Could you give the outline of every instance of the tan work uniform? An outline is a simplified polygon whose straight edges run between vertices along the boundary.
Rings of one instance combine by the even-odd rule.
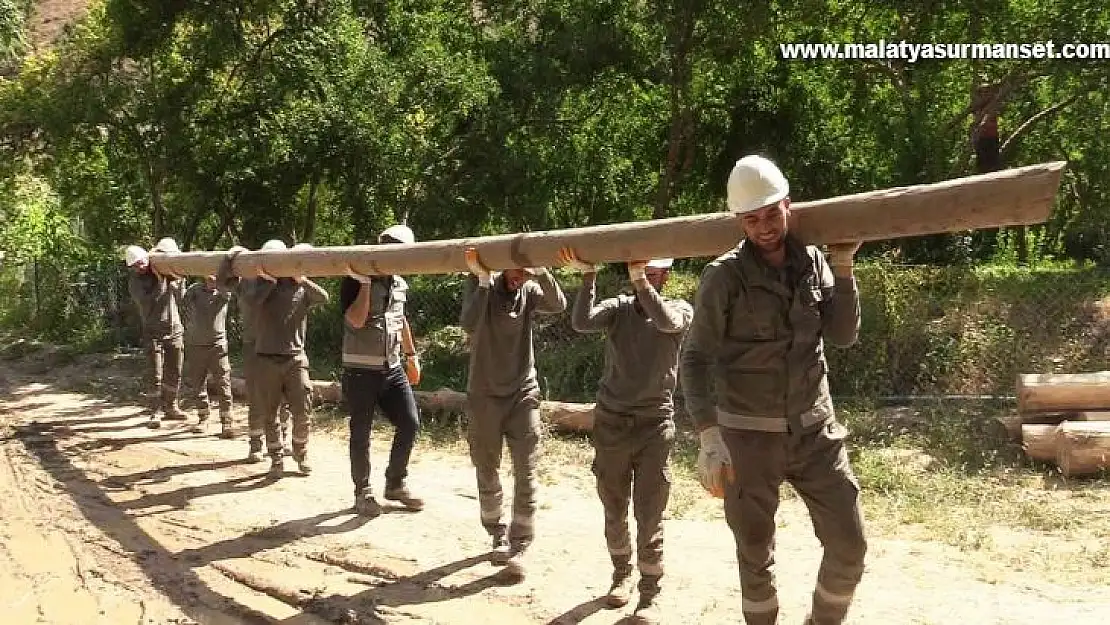
[[[161,409],[167,414],[177,411],[177,397],[179,392],[183,362],[183,326],[178,308],[182,295],[182,281],[159,276],[152,271],[145,273],[132,272],[129,281],[129,291],[139,310],[142,327],[142,339],[148,358],[148,372],[153,391],[160,400]],[[157,412],[157,403],[153,410]]]
[[[550,273],[545,272],[512,293],[507,290],[503,274],[495,276],[490,287],[482,287],[473,276],[467,285],[460,322],[470,339],[470,356],[468,378],[468,442],[477,480],[481,522],[491,536],[502,536],[505,532],[502,516],[503,493],[499,475],[503,437],[507,440],[513,464],[514,478],[513,515],[508,537],[514,548],[526,547],[534,537],[533,522],[536,506],[535,466],[539,441],[540,397],[533,347],[533,319],[536,314],[558,314],[566,309],[566,297]]]
[[[212,389],[218,402],[221,424],[231,424],[232,397],[230,383],[230,365],[226,332],[226,316],[231,293],[221,286],[209,291],[203,283],[196,283],[184,293],[182,308],[185,314],[185,365],[187,382],[193,392],[200,422],[209,418],[208,389]]]
[[[839,346],[849,346],[857,339],[860,321],[859,296],[854,278],[834,278],[821,251],[787,236],[787,264],[779,270],[764,262],[754,245],[745,242],[705,267],[695,300],[695,314],[681,354],[681,376],[687,408],[698,426],[719,425],[735,469],[736,481],[726,486],[725,514],[736,540],[745,620],[750,625],[776,623],[778,609],[773,548],[780,485],[785,479],[805,501],[824,553],[813,598],[812,622],[818,625],[842,623],[863,572],[866,547],[857,480],[852,471],[844,445],[846,430],[836,419],[828,385],[824,338]]]
[[[572,314],[572,327],[580,333],[606,332],[605,365],[596,400],[591,438],[596,451],[593,466],[605,518],[605,539],[615,568],[627,569],[632,552],[627,516],[630,497],[637,523],[637,565],[643,577],[640,584],[656,584],[663,573],[663,517],[670,495],[671,477],[668,463],[675,436],[673,395],[677,380],[678,358],[682,340],[694,311],[686,301],[663,298],[650,284],[635,289],[635,296],[620,295],[594,305],[596,294],[596,274],[585,274]]]
[[[279,460],[284,456],[278,414],[283,401],[288,401],[293,419],[292,449],[294,458],[299,461],[307,457],[307,446],[312,408],[309,362],[305,347],[308,313],[313,306],[328,302],[328,292],[309,280],[300,285],[290,278],[278,278],[275,283],[264,279],[255,280],[245,298],[253,312],[256,357],[254,373],[259,414],[265,429],[267,451],[273,459]]]

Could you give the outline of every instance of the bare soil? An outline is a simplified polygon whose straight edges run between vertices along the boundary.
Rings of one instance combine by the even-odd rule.
[[[607,590],[609,566],[601,530],[601,512],[585,461],[545,465],[537,538],[524,583],[507,584],[487,560],[487,541],[479,523],[473,472],[460,446],[420,439],[411,470],[410,485],[428,499],[426,510],[416,513],[393,509],[370,521],[352,514],[346,442],[340,429],[321,426],[314,432],[310,447],[316,470],[312,475],[266,476],[268,464],[245,464],[246,442],[187,432],[187,425],[170,422],[161,430],[148,430],[139,408],[128,398],[137,388],[137,356],[60,357],[46,353],[0,364],[0,612],[7,624],[201,624],[444,623],[454,624],[619,623],[629,611],[605,609],[597,599]],[[1035,571],[986,566],[960,550],[934,542],[872,538],[868,567],[848,622],[869,625],[933,623],[1076,625],[1105,623],[1110,612],[1110,588],[1069,585]],[[669,520],[666,527],[667,573],[662,605],[666,623],[741,623],[734,545],[723,520]],[[778,571],[784,623],[802,622],[821,554],[802,506],[793,498],[784,502],[779,522]],[[374,447],[375,485],[380,487],[387,444],[379,438]]]

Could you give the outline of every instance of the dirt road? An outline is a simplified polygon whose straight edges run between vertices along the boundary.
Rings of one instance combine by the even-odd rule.
[[[80,392],[134,376],[134,361],[101,355],[56,367],[0,362],[0,622],[7,624],[206,624],[439,623],[449,624],[618,623],[628,611],[603,609],[596,599],[606,591],[609,571],[601,531],[601,513],[586,466],[564,466],[547,471],[529,580],[517,585],[503,585],[486,558],[487,541],[479,525],[472,472],[465,457],[421,441],[412,470],[411,485],[429,498],[428,509],[418,513],[391,510],[370,522],[352,515],[346,445],[341,435],[317,433],[310,444],[316,470],[310,477],[268,478],[265,464],[244,464],[246,442],[187,433],[182,427],[148,431],[136,406],[101,392]],[[875,539],[850,622],[868,625],[931,623],[1077,625],[1105,623],[1110,610],[1110,588],[1061,588],[1033,572],[986,576],[957,550],[932,544]],[[667,526],[668,571],[663,605],[668,623],[740,623],[734,550],[723,522],[671,520]],[[790,501],[781,514],[778,568],[784,623],[801,623],[820,555],[803,510]],[[375,443],[375,483],[380,486],[384,446]]]

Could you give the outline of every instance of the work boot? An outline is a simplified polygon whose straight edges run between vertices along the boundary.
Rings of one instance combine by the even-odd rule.
[[[206,429],[207,421],[210,416],[206,413],[198,416],[198,422],[191,427],[191,432],[196,433],[204,433]]]
[[[249,437],[249,451],[247,461],[253,463],[261,462],[263,458],[263,445],[261,437]]]
[[[629,603],[633,590],[634,582],[632,573],[633,569],[630,563],[625,563],[615,568],[612,575],[612,583],[610,589],[605,597],[605,601],[608,606],[614,608],[623,607]]]
[[[526,569],[524,560],[528,545],[527,543],[519,543],[511,547],[509,557],[505,564],[504,574],[510,579],[517,582],[522,581],[526,576]]]
[[[234,439],[236,434],[234,428],[232,418],[230,412],[221,412],[220,416],[221,424],[221,429],[219,437],[225,439]]]
[[[379,516],[382,512],[382,508],[371,492],[365,491],[355,496],[354,508],[357,514],[371,518]]]
[[[311,473],[312,469],[307,456],[307,450],[303,448],[299,449],[295,449],[292,455],[295,461],[298,465],[298,468],[302,475],[307,475]]]
[[[163,400],[164,408],[164,418],[168,420],[175,420],[182,421],[188,419],[188,415],[179,408],[176,397],[165,396]]]
[[[510,545],[503,531],[491,534],[492,542],[492,546],[490,556],[491,563],[498,565],[505,565],[510,557]]]
[[[399,502],[408,509],[416,511],[422,510],[425,504],[424,500],[413,495],[403,482],[399,485],[391,488],[387,487],[384,492],[385,499]]]
[[[634,613],[630,618],[630,622],[639,625],[658,625],[661,621],[661,616],[657,601],[660,590],[660,576],[650,576],[642,575],[639,584],[639,591],[640,597]]]
[[[161,426],[161,416],[157,413],[153,413],[147,423],[147,427],[151,429],[159,429]]]
[[[270,475],[279,477],[284,475],[284,459],[280,456],[273,456],[271,466],[269,471]]]

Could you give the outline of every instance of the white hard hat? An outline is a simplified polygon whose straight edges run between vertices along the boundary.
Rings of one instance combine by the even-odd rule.
[[[778,202],[789,195],[789,185],[784,175],[773,162],[761,156],[749,155],[738,160],[731,171],[727,184],[727,202],[729,210],[738,213],[750,212]]]
[[[311,249],[313,246],[309,243],[305,242],[301,242],[294,245],[291,249],[295,250],[302,249]]]
[[[415,242],[415,236],[413,232],[407,225],[402,224],[398,224],[385,229],[379,236],[379,241],[383,238],[388,237],[405,244],[411,244]]]
[[[176,253],[180,252],[178,245],[174,239],[170,237],[165,237],[160,239],[151,251],[155,252],[172,253]]]
[[[127,266],[130,267],[141,261],[147,260],[148,256],[147,251],[141,247],[136,245],[129,245],[125,251],[125,261]]]
[[[668,269],[672,267],[673,263],[673,259],[669,258],[664,258],[662,259],[655,259],[648,262],[646,266],[650,268],[657,268]]]
[[[265,251],[268,250],[282,250],[287,249],[286,244],[282,240],[278,239],[273,239],[266,242],[262,245],[261,250]]]

